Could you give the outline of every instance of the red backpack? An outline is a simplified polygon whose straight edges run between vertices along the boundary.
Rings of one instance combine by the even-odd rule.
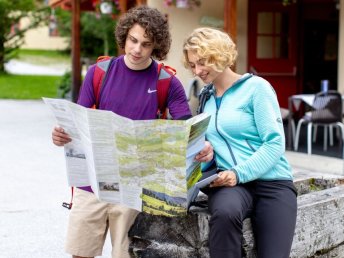
[[[166,66],[162,63],[158,63],[158,75],[159,73],[157,84],[157,98],[158,103],[157,118],[163,119],[167,119],[168,110],[167,109],[167,102],[168,92],[170,85],[171,80],[176,73],[176,71],[173,67]],[[93,108],[97,109],[99,106],[100,94],[102,86],[107,74],[108,68],[115,57],[105,56],[98,57],[93,77],[93,86],[95,99],[95,103]],[[62,206],[66,208],[71,209],[72,205],[74,191],[74,187],[71,187],[71,202],[69,203],[63,202]]]
[[[158,74],[159,74],[157,82],[157,88],[156,86],[157,91],[158,103],[157,118],[166,119],[168,111],[167,108],[167,98],[171,80],[176,73],[176,71],[173,67],[166,66],[162,63],[158,63]],[[106,77],[108,68],[113,60],[116,58],[108,56],[100,56],[97,60],[93,78],[93,85],[95,98],[96,100],[94,108],[98,108],[101,89]]]

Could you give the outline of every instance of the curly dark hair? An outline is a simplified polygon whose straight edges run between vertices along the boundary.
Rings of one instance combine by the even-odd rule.
[[[167,19],[155,8],[151,8],[147,6],[142,5],[132,8],[123,16],[119,20],[116,27],[115,32],[116,39],[118,44],[120,48],[124,49],[128,33],[131,28],[136,24],[138,24],[145,29],[147,36],[152,40],[154,44],[154,48],[152,52],[152,56],[158,60],[164,60],[168,54],[171,44],[171,36]]]

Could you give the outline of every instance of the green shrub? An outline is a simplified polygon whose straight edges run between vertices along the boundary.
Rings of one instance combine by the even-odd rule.
[[[68,71],[64,73],[64,74],[58,82],[57,85],[57,97],[60,98],[71,99],[72,78],[72,72],[70,71]]]

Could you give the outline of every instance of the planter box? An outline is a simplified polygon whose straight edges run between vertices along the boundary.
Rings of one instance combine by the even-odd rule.
[[[298,214],[295,233],[290,257],[296,258],[311,257],[331,257],[344,258],[344,187],[343,182],[339,179],[331,179],[329,180],[312,178],[295,183],[299,193],[298,200]],[[208,224],[210,216],[206,209],[194,208],[187,216],[172,218],[159,216],[155,216],[144,213],[140,213],[129,233],[132,238],[130,246],[130,252],[133,257],[150,258],[208,258],[208,238],[209,228]],[[244,220],[244,239],[243,243],[244,257],[249,258],[256,257],[254,246],[254,238],[251,230],[250,219]]]

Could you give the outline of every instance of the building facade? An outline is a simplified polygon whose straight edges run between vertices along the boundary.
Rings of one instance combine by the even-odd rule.
[[[251,72],[266,78],[272,84],[276,91],[282,108],[288,106],[288,97],[295,94],[308,93],[315,93],[320,91],[321,80],[329,80],[330,88],[344,93],[344,14],[343,10],[344,0],[337,1],[327,0],[292,0],[288,1],[276,0],[240,0],[235,2],[236,27],[234,31],[229,31],[228,27],[223,29],[233,34],[238,47],[239,55],[235,70],[240,73]],[[201,1],[200,7],[186,8],[178,8],[174,6],[166,7],[163,0],[147,0],[147,4],[158,9],[167,15],[169,19],[173,35],[172,49],[166,62],[177,69],[178,75],[186,87],[193,81],[193,76],[181,65],[183,38],[190,33],[194,28],[202,26],[212,26],[221,27],[225,20],[230,20],[233,13],[225,6],[232,5],[233,0],[223,0]]]

